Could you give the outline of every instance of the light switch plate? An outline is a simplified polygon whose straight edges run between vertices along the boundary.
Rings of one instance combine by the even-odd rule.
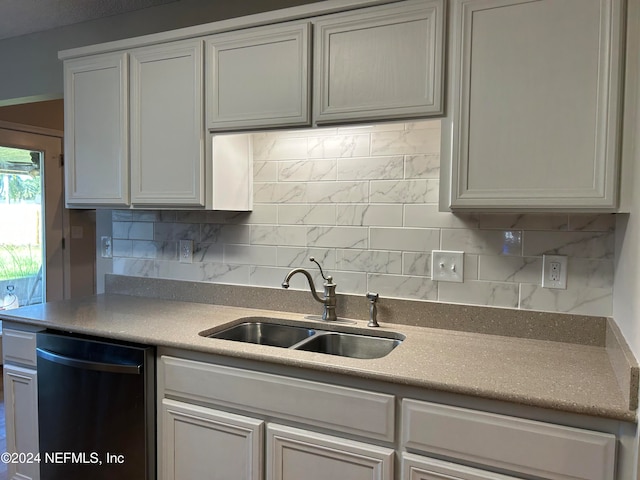
[[[556,289],[567,289],[568,257],[563,255],[543,255],[543,263],[542,284],[543,288]]]
[[[108,236],[101,236],[101,257],[104,258],[112,258],[112,237]]]
[[[459,283],[463,282],[464,268],[464,252],[460,251],[452,251],[432,250],[431,269],[432,280],[437,281],[455,282]]]

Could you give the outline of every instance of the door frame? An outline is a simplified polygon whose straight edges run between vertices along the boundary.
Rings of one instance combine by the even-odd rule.
[[[70,297],[70,263],[69,250],[64,248],[64,239],[69,237],[69,216],[64,201],[64,177],[62,160],[63,148],[63,135],[62,131],[8,122],[0,120],[0,138],[7,139],[1,142],[3,146],[43,151],[44,155],[42,168],[43,176],[43,197],[44,261],[43,290],[45,302],[66,299]]]

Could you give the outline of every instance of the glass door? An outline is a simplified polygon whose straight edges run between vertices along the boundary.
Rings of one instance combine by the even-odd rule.
[[[0,128],[0,310],[65,298],[65,258],[62,241],[66,214],[63,207],[63,193],[61,155],[61,138],[29,132]]]

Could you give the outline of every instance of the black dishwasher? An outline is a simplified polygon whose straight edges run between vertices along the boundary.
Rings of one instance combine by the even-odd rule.
[[[91,479],[96,480],[155,480],[155,352],[153,347],[83,336],[46,331],[37,335],[38,407],[40,466],[41,480]]]

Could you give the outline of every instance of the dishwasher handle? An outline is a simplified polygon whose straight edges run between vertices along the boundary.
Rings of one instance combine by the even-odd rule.
[[[37,356],[48,361],[72,367],[88,370],[107,372],[111,373],[134,374],[140,374],[142,371],[142,365],[96,362],[67,357],[38,347],[36,348]]]

